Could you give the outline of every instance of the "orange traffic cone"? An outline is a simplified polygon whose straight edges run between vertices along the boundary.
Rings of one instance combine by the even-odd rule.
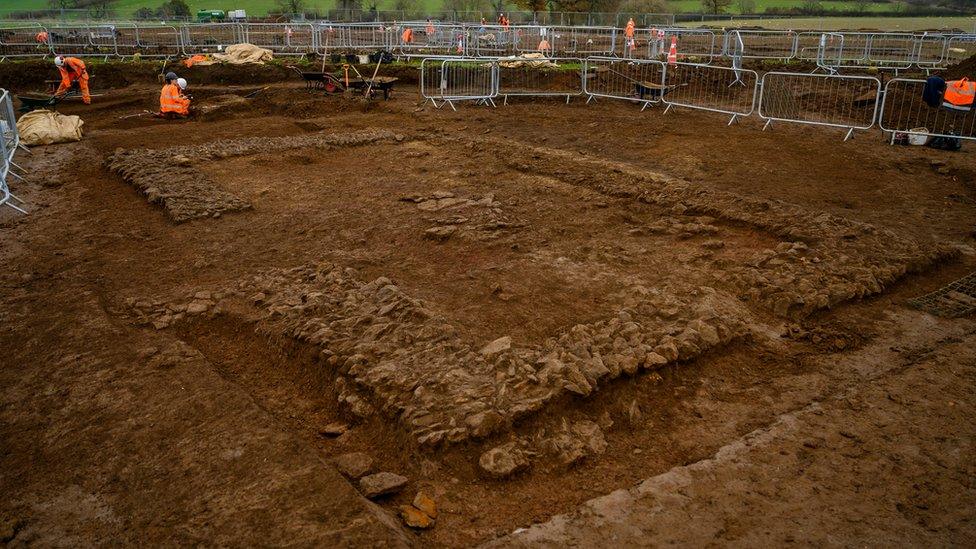
[[[667,59],[669,65],[674,65],[677,61],[677,37],[673,35]]]

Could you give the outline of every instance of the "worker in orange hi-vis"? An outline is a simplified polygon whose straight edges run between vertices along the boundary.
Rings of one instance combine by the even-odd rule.
[[[406,27],[402,33],[402,43],[407,44],[411,43],[413,39],[413,31],[411,27]]]
[[[548,54],[551,53],[551,48],[549,43],[547,39],[543,37],[540,42],[538,46],[538,51],[544,54]]]
[[[189,109],[191,101],[184,93],[187,87],[187,81],[182,78],[177,78],[176,81],[168,81],[166,85],[162,88],[160,96],[160,107],[159,116],[165,118],[171,119],[178,118],[186,118],[189,114]]]
[[[426,23],[426,28],[425,28],[428,38],[432,37],[435,33],[435,28],[431,20],[428,18]]]
[[[59,70],[61,77],[61,84],[54,95],[60,96],[65,95],[75,81],[77,82],[82,95],[83,103],[90,104],[91,100],[88,83],[89,77],[84,62],[78,58],[72,57],[65,57],[60,55],[55,57],[55,64]]]
[[[628,22],[625,28],[625,37],[628,39],[633,39],[635,32],[635,23],[633,18],[629,18]]]

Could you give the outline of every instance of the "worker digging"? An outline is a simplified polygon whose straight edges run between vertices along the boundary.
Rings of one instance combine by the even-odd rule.
[[[82,60],[75,57],[67,57],[59,55],[54,58],[54,64],[58,68],[61,78],[61,82],[55,93],[56,96],[62,96],[75,87],[79,88],[84,104],[91,104],[91,98],[89,88],[89,75],[85,64]]]

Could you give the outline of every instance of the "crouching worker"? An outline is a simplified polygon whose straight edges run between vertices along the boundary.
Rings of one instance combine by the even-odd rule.
[[[187,81],[182,78],[178,78],[173,82],[167,83],[162,89],[160,96],[160,108],[159,117],[170,119],[184,118],[189,115],[189,109],[191,101],[183,92],[187,89]]]
[[[54,62],[60,73],[61,77],[61,83],[55,95],[62,96],[66,94],[76,81],[82,95],[83,103],[90,104],[91,100],[88,83],[89,79],[85,64],[82,60],[74,57],[65,57],[60,55],[55,57]]]

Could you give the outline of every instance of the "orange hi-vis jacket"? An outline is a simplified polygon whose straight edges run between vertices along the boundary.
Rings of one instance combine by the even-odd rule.
[[[185,116],[189,114],[190,100],[182,95],[178,85],[174,83],[165,85],[162,89],[160,96],[160,112],[164,113],[171,112]]]
[[[408,44],[412,42],[413,36],[413,32],[412,28],[407,27],[402,33],[402,43]]]
[[[971,82],[967,77],[960,80],[946,82],[947,84],[943,99],[943,106],[951,109],[968,111],[972,109],[976,95],[976,82]]]
[[[625,34],[626,38],[633,38],[635,31],[635,25],[632,19],[628,21],[625,30]]]
[[[61,95],[69,90],[73,81],[78,81],[84,103],[89,104],[91,100],[88,83],[89,77],[85,64],[82,60],[74,57],[65,57],[63,66],[58,67],[61,78],[61,83],[55,95]]]

